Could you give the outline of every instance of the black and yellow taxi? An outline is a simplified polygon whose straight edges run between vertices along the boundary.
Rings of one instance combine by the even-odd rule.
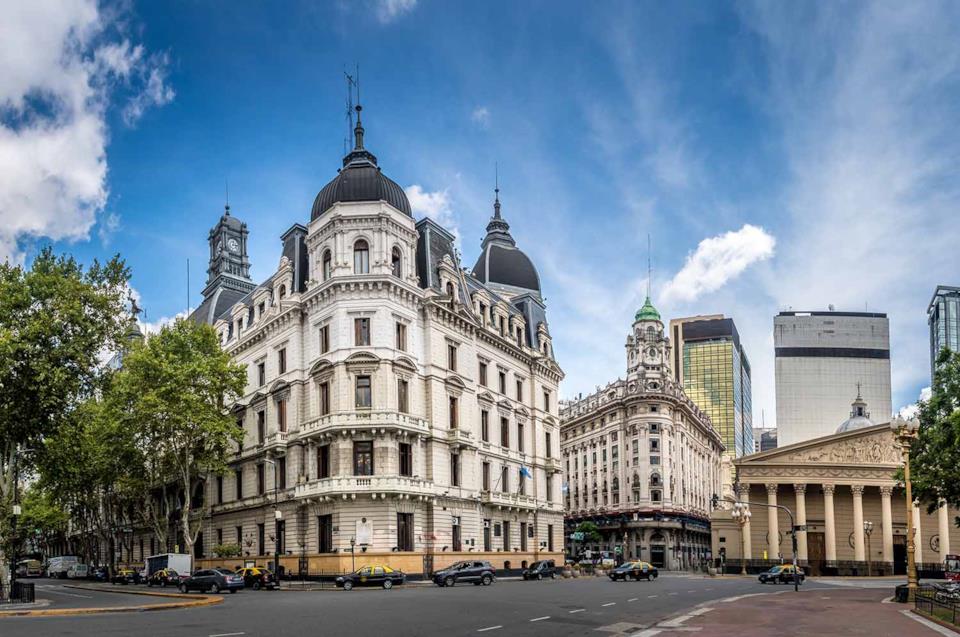
[[[759,575],[758,579],[760,583],[793,583],[796,575],[797,582],[802,584],[805,578],[805,576],[802,569],[797,569],[791,564],[783,564],[775,566]]]
[[[644,561],[631,561],[625,563],[609,572],[608,576],[614,581],[621,580],[635,580],[635,581],[656,579],[658,575],[658,569],[649,563]]]
[[[404,573],[385,565],[376,564],[362,567],[352,573],[339,576],[335,581],[336,586],[342,588],[347,591],[351,590],[356,586],[380,586],[386,589],[390,589],[395,585],[404,584],[406,577]]]
[[[187,574],[182,575],[175,570],[170,568],[166,568],[153,572],[147,579],[147,587],[157,586],[164,587],[170,586],[178,587],[181,580],[187,578]]]
[[[112,584],[140,584],[140,572],[128,567],[120,567],[115,571],[110,580]]]
[[[245,587],[255,590],[259,590],[263,589],[270,590],[274,590],[278,588],[278,582],[272,572],[265,568],[259,567],[245,567],[238,570],[236,574],[243,577]]]

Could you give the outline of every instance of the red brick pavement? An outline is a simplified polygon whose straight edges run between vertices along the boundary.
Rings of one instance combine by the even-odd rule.
[[[913,607],[903,604],[881,602],[892,595],[892,590],[872,589],[818,589],[798,592],[786,591],[777,594],[743,597],[735,601],[708,603],[709,611],[676,623],[676,627],[656,626],[645,634],[652,635],[656,629],[664,637],[680,636],[693,628],[698,636],[721,637],[740,637],[755,635],[784,637],[789,636],[807,637],[840,635],[845,636],[937,637],[936,631],[901,613]]]

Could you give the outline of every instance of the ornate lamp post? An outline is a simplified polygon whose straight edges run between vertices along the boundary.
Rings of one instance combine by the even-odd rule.
[[[732,517],[740,527],[740,545],[741,567],[741,575],[747,575],[746,564],[744,534],[744,526],[748,523],[751,516],[748,503],[738,501],[733,503]]]
[[[913,600],[918,586],[915,563],[915,544],[913,522],[913,503],[910,473],[910,448],[917,436],[920,425],[919,419],[915,417],[907,420],[898,415],[891,421],[890,426],[894,436],[901,448],[904,460],[904,481],[906,493],[907,545],[907,561],[908,595],[909,600]]]
[[[872,573],[871,546],[870,542],[870,538],[874,524],[870,521],[863,521],[863,528],[866,538],[867,542],[867,546],[868,578]]]

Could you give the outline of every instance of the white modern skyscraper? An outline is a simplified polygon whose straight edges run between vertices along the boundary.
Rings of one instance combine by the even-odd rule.
[[[889,322],[886,315],[881,313],[824,311],[807,312],[782,312],[774,318],[778,447],[832,434],[849,415],[851,401],[860,393],[871,409],[873,422],[888,423],[892,412],[889,336]]]

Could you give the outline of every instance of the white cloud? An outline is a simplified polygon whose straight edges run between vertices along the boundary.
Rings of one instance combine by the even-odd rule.
[[[751,264],[768,259],[773,256],[776,242],[773,236],[756,226],[746,224],[739,230],[729,232],[702,240],[693,254],[688,256],[684,265],[665,287],[661,297],[666,302],[680,301],[685,302],[693,301],[704,293],[713,292],[737,277]]]
[[[382,24],[387,24],[404,15],[413,11],[417,4],[417,0],[377,0],[376,5],[376,11],[378,19]]]
[[[917,403],[911,403],[900,408],[898,414],[904,418],[911,418],[917,416],[919,413],[919,407]],[[921,389],[918,401],[928,401],[932,395],[932,387],[925,387]]]
[[[488,128],[491,120],[491,113],[487,106],[478,106],[471,112],[471,120],[481,128]]]
[[[163,104],[174,96],[164,81],[163,60],[146,57],[143,48],[115,35],[112,25],[93,0],[72,0],[61,2],[18,0],[4,3],[4,18],[0,23],[0,259],[22,260],[21,242],[42,236],[54,240],[86,240],[108,199],[106,146],[108,142],[107,111],[119,88],[124,90],[133,106],[127,119],[131,124],[150,104]],[[141,95],[141,83],[146,89],[146,97]]]
[[[460,232],[452,210],[451,201],[448,190],[426,191],[417,183],[407,187],[405,191],[414,213],[430,218],[449,231],[454,235],[458,246],[460,239]]]

